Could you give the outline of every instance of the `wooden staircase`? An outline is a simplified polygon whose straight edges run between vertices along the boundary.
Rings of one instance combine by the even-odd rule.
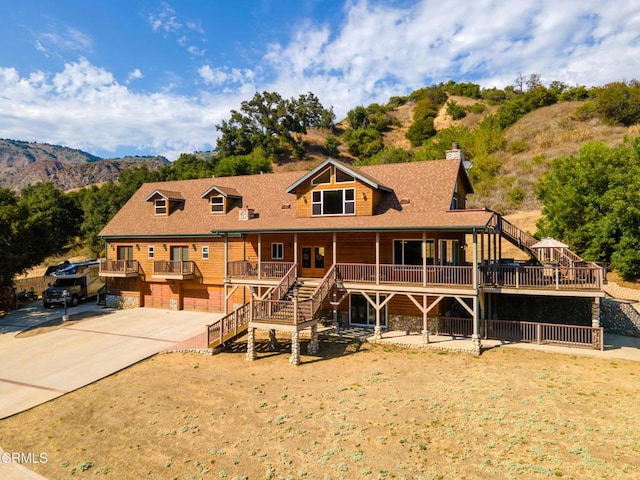
[[[525,232],[506,220],[502,216],[495,214],[491,221],[490,226],[505,239],[528,254],[539,263],[543,263],[544,259],[539,257],[541,252],[531,247],[540,241],[526,232]],[[564,267],[574,267],[576,264],[585,263],[581,257],[567,248],[553,248],[553,258],[557,259],[559,266]]]

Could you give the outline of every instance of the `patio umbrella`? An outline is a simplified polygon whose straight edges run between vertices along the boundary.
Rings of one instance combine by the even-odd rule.
[[[541,260],[547,260],[551,261],[555,260],[554,252],[558,250],[562,252],[564,248],[568,248],[568,245],[555,239],[551,237],[546,237],[541,240],[530,247],[532,249],[541,250]]]

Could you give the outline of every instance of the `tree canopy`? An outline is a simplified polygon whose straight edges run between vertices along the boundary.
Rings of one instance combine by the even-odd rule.
[[[640,279],[640,138],[634,138],[617,147],[612,148],[603,143],[592,142],[584,145],[577,156],[563,156],[553,160],[549,172],[542,177],[537,188],[538,197],[544,202],[543,217],[538,227],[542,234],[562,239],[588,260],[606,261],[626,279]]]

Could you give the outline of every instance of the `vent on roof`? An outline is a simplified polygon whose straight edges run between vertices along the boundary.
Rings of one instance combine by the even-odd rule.
[[[404,198],[400,199],[400,205],[405,205],[410,204],[410,198]]]
[[[246,208],[243,208],[239,209],[239,220],[244,221],[250,220],[251,219],[255,217],[255,211],[254,209]]]
[[[282,204],[281,209],[290,209],[291,207],[292,206],[288,203],[284,204]]]

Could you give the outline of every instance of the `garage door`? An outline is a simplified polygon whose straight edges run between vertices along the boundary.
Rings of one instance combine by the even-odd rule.
[[[145,307],[170,309],[171,290],[169,284],[153,283],[145,283],[144,305]]]
[[[189,286],[185,286],[183,292],[183,309],[191,311],[212,312],[223,312],[222,304],[222,291],[218,288],[199,285],[191,285]]]

